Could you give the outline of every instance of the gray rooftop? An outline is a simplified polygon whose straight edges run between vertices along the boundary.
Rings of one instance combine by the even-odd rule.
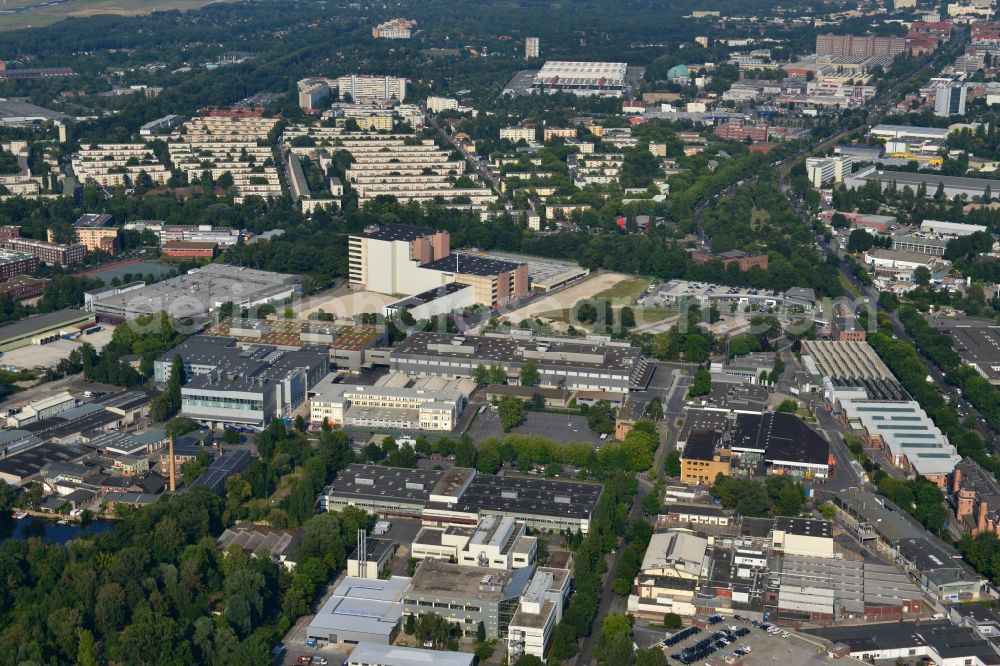
[[[473,666],[476,655],[469,653],[431,650],[390,645],[385,645],[369,642],[359,642],[345,662],[349,666],[377,664],[384,666]]]
[[[16,322],[0,326],[0,340],[8,340],[39,331],[49,330],[63,326],[70,325],[90,317],[91,315],[83,310],[71,309],[65,309],[47,313],[31,316]]]

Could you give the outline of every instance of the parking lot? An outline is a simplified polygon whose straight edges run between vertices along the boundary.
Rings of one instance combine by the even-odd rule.
[[[503,432],[502,422],[496,409],[491,406],[477,416],[467,432],[474,442],[478,442],[488,437],[504,437],[508,434],[537,435],[560,442],[583,442],[597,446],[601,444],[600,435],[590,430],[586,418],[578,414],[573,415],[537,412],[526,412],[524,421],[507,433]]]
[[[771,634],[747,620],[741,621],[728,616],[718,623],[696,633],[690,628],[681,630],[691,634],[674,645],[665,645],[663,649],[670,663],[693,664],[702,664],[709,660],[721,660],[738,652],[743,653],[740,657],[745,665],[762,664],[831,664],[835,662],[826,653],[821,643],[810,638],[805,638],[790,631],[781,630],[775,634]]]

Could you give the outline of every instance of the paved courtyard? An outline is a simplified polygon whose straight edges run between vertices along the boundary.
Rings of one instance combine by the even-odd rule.
[[[489,437],[503,437],[508,434],[537,435],[561,442],[584,442],[596,446],[601,444],[600,435],[590,430],[586,418],[578,414],[571,415],[539,412],[527,412],[524,421],[509,433],[504,433],[500,417],[495,407],[489,406],[483,413],[478,415],[467,432],[475,443]]]

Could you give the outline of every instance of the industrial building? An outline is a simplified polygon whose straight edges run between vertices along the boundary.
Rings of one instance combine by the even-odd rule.
[[[947,333],[951,337],[953,347],[964,363],[968,364],[992,384],[1000,386],[1000,325],[983,320],[958,316],[959,317],[932,317],[927,320],[937,329]]]
[[[363,641],[355,645],[343,666],[428,666],[432,664],[436,666],[475,666],[475,655],[471,653],[423,649],[392,645],[385,645],[377,643]]]
[[[398,634],[403,610],[402,596],[409,587],[411,578],[393,576],[387,580],[345,577],[309,623],[306,631],[307,637],[329,645],[337,646],[357,644],[363,641],[391,646]]]
[[[852,189],[863,187],[866,183],[874,181],[884,188],[893,183],[898,192],[907,186],[916,193],[923,187],[927,198],[933,198],[940,187],[948,199],[964,195],[971,201],[981,199],[988,191],[993,192],[1000,192],[1000,180],[952,176],[947,176],[923,172],[915,173],[881,170],[872,166],[855,173],[844,181],[847,188]]]
[[[387,318],[399,317],[405,312],[416,321],[427,320],[439,315],[445,315],[458,311],[462,311],[475,305],[474,294],[475,290],[468,284],[456,282],[452,282],[412,296],[405,297],[384,306],[384,313]]]
[[[917,126],[880,124],[873,127],[868,133],[872,136],[878,138],[887,140],[896,139],[946,140],[951,131],[947,128],[925,127]]]
[[[475,254],[451,252],[449,234],[443,231],[400,225],[388,225],[370,229],[364,235],[353,235],[349,237],[350,283],[355,288],[389,294],[421,295],[426,300],[426,293],[451,283],[467,284],[471,289],[471,294],[465,295],[458,291],[444,294],[433,300],[446,299],[433,307],[435,311],[470,301],[493,308],[503,307],[527,296],[529,288],[528,268],[526,264],[492,258]]]
[[[440,382],[445,386],[437,387],[426,381],[413,384],[408,376],[396,374],[402,381],[384,383],[377,386],[362,386],[333,382],[334,375],[329,375],[312,389],[313,394],[310,400],[310,422],[316,427],[325,423],[335,427],[379,428],[451,432],[467,404],[469,395],[476,385],[472,380]]]
[[[167,312],[171,317],[203,320],[227,302],[232,303],[235,311],[265,304],[281,304],[302,292],[297,276],[219,264],[209,264],[189,270],[186,274],[148,285],[141,281],[116,287],[103,288],[85,294],[85,308],[102,320],[119,322],[160,312]]]
[[[947,620],[911,620],[911,621],[874,624],[863,623],[852,626],[831,627],[807,630],[805,632],[832,644],[830,650],[840,657],[849,656],[857,660],[869,663],[882,661],[917,660],[926,663],[947,665],[956,664],[983,666],[996,663],[997,656],[992,643],[976,635],[972,629],[957,627]]]
[[[411,557],[422,559],[430,557],[467,565],[506,570],[526,567],[534,564],[537,552],[537,537],[526,536],[526,524],[509,517],[489,516],[482,517],[475,527],[464,527],[451,525],[446,527],[421,527],[411,546]]]
[[[528,362],[534,364],[538,371],[542,387],[619,392],[644,389],[649,384],[654,368],[636,347],[597,336],[585,339],[514,334],[478,336],[423,332],[417,332],[410,335],[394,349],[390,359],[390,369],[416,376],[436,376],[452,378],[471,377],[477,367],[499,366],[510,380],[518,378],[522,367]]]
[[[257,428],[265,427],[273,418],[284,418],[307,399],[307,392],[328,373],[330,358],[326,349],[306,347],[298,351],[284,351],[268,345],[255,345],[245,348],[238,346],[235,339],[210,336],[194,336],[154,361],[154,378],[161,384],[169,380],[173,358],[181,356],[187,381],[182,387],[181,414],[216,428],[229,425]]]
[[[956,115],[964,116],[966,112],[967,85],[956,82],[955,83],[935,85],[934,90],[934,116],[945,117]]]
[[[338,511],[349,505],[386,517],[419,518],[426,525],[449,526],[476,526],[484,516],[511,517],[534,529],[557,531],[565,529],[586,533],[602,488],[599,484],[555,481],[540,479],[518,479],[477,474],[475,470],[462,468],[442,470],[408,469],[354,464],[345,469],[320,493],[320,507],[330,511]]]
[[[437,613],[460,627],[464,636],[476,636],[480,621],[485,627],[486,637],[491,640],[508,638],[508,629],[535,570],[531,567],[509,570],[495,570],[450,563],[431,558],[423,560],[417,567],[408,590],[403,593],[402,603],[405,614]]]
[[[79,336],[82,328],[88,328],[94,321],[94,314],[74,309],[65,309],[32,316],[0,327],[0,353],[31,345],[42,345],[61,338],[69,338],[74,339]]]
[[[611,62],[583,62],[547,61],[535,75],[530,85],[531,92],[551,94],[557,92],[565,92],[581,96],[601,96],[622,97],[627,87],[627,64]]]

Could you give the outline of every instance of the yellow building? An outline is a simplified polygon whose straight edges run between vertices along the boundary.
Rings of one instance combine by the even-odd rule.
[[[719,473],[729,477],[731,470],[731,450],[721,446],[721,438],[718,432],[711,431],[692,432],[687,441],[681,457],[681,482],[690,485],[711,485]]]

